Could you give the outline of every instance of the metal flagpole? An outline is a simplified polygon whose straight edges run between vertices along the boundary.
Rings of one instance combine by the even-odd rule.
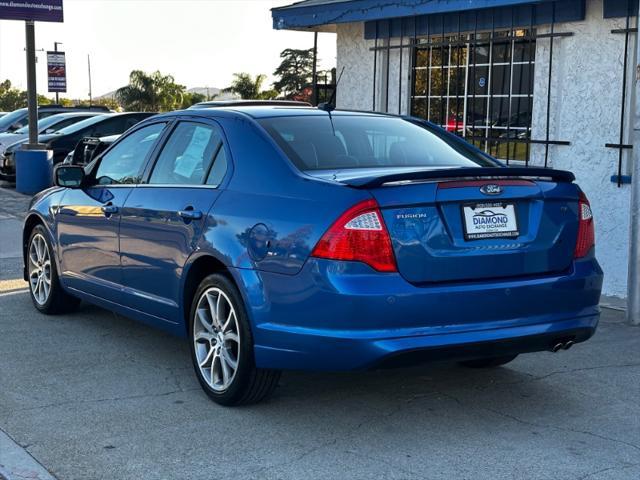
[[[29,20],[25,21],[26,45],[27,77],[28,124],[28,148],[37,148],[38,139],[37,120],[37,98],[35,58],[35,29],[33,21]]]
[[[88,94],[89,98],[89,105],[91,108],[92,104],[92,88],[91,69],[90,56],[88,53],[87,58],[88,74],[89,90]]]
[[[54,51],[57,52],[58,52],[58,45],[60,45],[63,43],[61,42],[54,42]],[[55,103],[58,104],[59,104],[59,93],[57,90],[55,93]]]

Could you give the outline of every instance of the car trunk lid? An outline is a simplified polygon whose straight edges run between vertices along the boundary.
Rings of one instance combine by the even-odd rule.
[[[391,238],[399,272],[411,283],[454,282],[541,275],[565,271],[571,266],[578,229],[578,187],[571,183],[573,174],[547,169],[498,169],[488,168],[427,171],[399,173],[341,180],[352,187],[368,190],[378,203]]]

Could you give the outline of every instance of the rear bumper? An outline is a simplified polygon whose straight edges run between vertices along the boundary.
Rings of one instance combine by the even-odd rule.
[[[256,363],[263,368],[326,371],[357,370],[388,366],[413,364],[426,361],[459,360],[550,350],[553,344],[570,339],[577,343],[585,341],[595,333],[599,317],[598,313],[564,320],[531,325],[524,327],[513,327],[445,334],[418,334],[402,337],[388,336],[364,337],[329,336],[297,331],[275,329],[270,333],[276,333],[282,338],[277,347],[256,345]],[[390,336],[401,332],[387,332]]]
[[[417,287],[408,283],[399,274],[379,274],[357,263],[310,259],[296,276],[245,271],[240,274],[248,292],[262,292],[246,297],[254,329],[256,364],[263,368],[338,371],[370,368],[400,359],[430,360],[459,359],[547,350],[559,340],[572,339],[577,343],[588,339],[595,332],[600,314],[598,305],[602,282],[602,271],[593,257],[574,262],[571,272],[563,275],[511,280],[502,280]]]

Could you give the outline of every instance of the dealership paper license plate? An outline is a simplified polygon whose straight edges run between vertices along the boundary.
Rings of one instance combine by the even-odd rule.
[[[462,206],[463,212],[465,240],[474,240],[490,238],[513,238],[519,235],[517,219],[514,203],[481,203]]]

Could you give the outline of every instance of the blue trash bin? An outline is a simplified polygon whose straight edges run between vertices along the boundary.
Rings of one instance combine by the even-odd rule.
[[[16,190],[21,193],[32,195],[52,186],[53,154],[52,150],[16,150],[15,155],[16,181]]]

